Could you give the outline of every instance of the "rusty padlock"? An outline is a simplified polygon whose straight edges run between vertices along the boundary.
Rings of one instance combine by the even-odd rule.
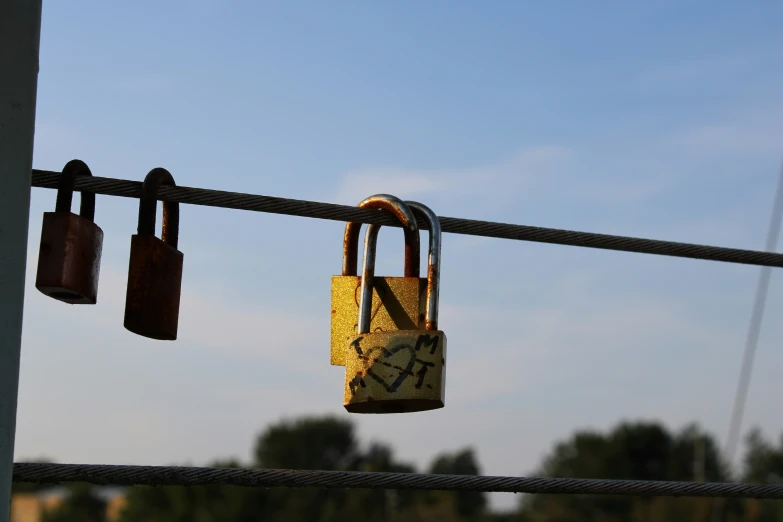
[[[419,277],[420,244],[417,223],[410,209],[394,196],[379,193],[364,200],[357,206],[369,209],[382,209],[393,213],[403,225],[405,248],[404,277],[390,277],[376,276],[373,288],[370,325],[371,331],[384,331],[421,328],[424,323],[423,311],[426,288],[426,280]],[[357,274],[358,248],[361,223],[348,222],[344,234],[342,275],[332,277],[331,298],[331,337],[330,360],[332,365],[345,366],[346,341],[356,334],[361,278]]]
[[[183,264],[183,255],[178,249],[179,207],[177,202],[163,202],[162,229],[161,239],[155,237],[155,228],[158,191],[161,185],[175,186],[173,176],[164,168],[156,168],[149,172],[143,183],[139,206],[138,233],[132,236],[126,297],[124,327],[135,334],[158,340],[176,340],[177,334]]]
[[[438,218],[428,207],[416,202],[405,202],[408,206],[421,212],[430,223],[430,233],[426,298],[426,329],[370,332],[370,297],[372,290],[377,237],[379,225],[370,225],[366,233],[363,272],[361,286],[358,333],[347,342],[344,396],[344,407],[350,413],[405,413],[443,408],[445,404],[445,376],[446,334],[438,329],[438,314],[441,234]]]
[[[79,160],[72,160],[64,166],[58,187],[55,212],[44,213],[35,287],[45,295],[70,304],[96,304],[102,251],[103,231],[94,223],[95,203],[95,193],[82,191],[79,215],[71,213],[75,176],[92,176],[91,171],[85,163]]]

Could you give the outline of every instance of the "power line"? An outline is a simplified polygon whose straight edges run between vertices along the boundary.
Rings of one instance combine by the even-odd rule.
[[[442,232],[507,239],[679,257],[764,266],[783,267],[783,255],[774,253],[602,234],[447,217],[439,217]],[[162,186],[157,199],[165,201],[341,221],[350,221],[400,227],[399,223],[387,213],[344,205],[180,186]],[[142,182],[110,178],[78,176],[75,182],[75,190],[122,197],[139,198]],[[33,169],[32,174],[32,187],[56,189],[61,173]],[[420,229],[429,229],[428,224],[422,219],[418,219]]]
[[[744,352],[728,433],[725,451],[725,455],[728,462],[732,462],[737,451],[746,402],[752,375],[752,369],[762,325],[764,313],[771,277],[771,269],[767,266],[763,266],[760,271],[745,345]],[[773,252],[777,249],[777,245],[783,219],[783,164],[782,162],[765,245],[766,252]],[[714,505],[712,516],[713,522],[721,521],[723,514],[723,502],[718,501]]]
[[[35,463],[14,463],[13,481],[43,484],[56,484],[72,482],[84,482],[99,485],[199,486],[218,484],[249,487],[283,487],[294,488],[313,487],[333,489],[349,488],[439,490],[524,493],[539,494],[598,494],[605,495],[719,497],[770,499],[783,499],[783,485],[769,484],[712,483],[555,478],[513,477],[342,471],[323,471],[156,466],[94,465]]]
[[[729,458],[733,458],[737,448],[741,426],[751,378],[753,363],[758,343],[771,276],[771,270],[766,265],[760,271],[750,322],[746,339],[744,354],[730,425],[727,441],[726,451]],[[781,167],[765,248],[769,253],[776,250],[783,217],[783,167]]]

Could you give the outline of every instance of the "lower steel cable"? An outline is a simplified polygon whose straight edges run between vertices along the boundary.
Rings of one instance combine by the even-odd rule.
[[[769,499],[783,499],[783,484],[761,484],[645,481],[591,479],[508,477],[341,471],[321,471],[155,466],[54,464],[50,463],[14,463],[13,481],[43,484],[57,484],[73,482],[83,482],[98,485],[196,486],[215,485],[228,485],[250,487],[326,488],[333,489],[400,489],[505,492],[540,494],[581,494],[690,497],[723,497]]]

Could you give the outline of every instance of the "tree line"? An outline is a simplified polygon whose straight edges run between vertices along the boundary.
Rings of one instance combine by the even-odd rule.
[[[711,499],[687,498],[568,495],[521,495],[517,511],[501,514],[489,512],[485,493],[473,492],[251,488],[217,485],[185,487],[131,487],[126,491],[126,504],[119,515],[119,522],[347,522],[371,520],[386,522],[442,521],[447,522],[653,522],[675,520],[708,522],[715,502]],[[674,433],[658,422],[622,422],[606,432],[581,430],[556,443],[532,475],[545,477],[724,482],[738,480],[754,483],[780,483],[783,478],[783,435],[775,446],[756,429],[749,434],[742,473],[735,474],[722,459],[714,437],[691,425]],[[419,469],[395,456],[392,447],[385,443],[359,444],[352,422],[332,417],[308,417],[272,424],[258,436],[250,463],[233,460],[211,462],[214,467],[254,467],[263,468],[478,475],[483,472],[472,448],[438,454],[426,469]],[[107,522],[106,504],[89,484],[72,484],[64,501],[56,508],[45,513],[43,522]],[[723,503],[723,520],[734,522],[783,522],[783,503],[777,501],[733,500]],[[35,491],[42,486],[14,484],[15,493]]]

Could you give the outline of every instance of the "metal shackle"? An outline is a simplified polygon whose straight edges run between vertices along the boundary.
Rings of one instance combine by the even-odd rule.
[[[375,267],[377,239],[381,226],[376,224],[370,224],[366,230],[362,274],[360,290],[359,313],[357,327],[357,334],[363,334],[369,333],[371,320],[371,309],[373,282]],[[410,214],[411,220],[416,230],[417,244],[418,246],[418,227],[412,211],[408,205],[404,202],[397,199],[396,204],[405,214]],[[418,277],[419,269],[418,262],[415,268],[417,268],[415,277]]]
[[[75,180],[75,176],[92,176],[90,169],[83,161],[75,159],[68,162],[64,167],[58,185],[55,212],[69,212],[70,214],[73,196]],[[87,191],[82,191],[80,201],[80,216],[94,222],[95,206],[95,193]]]
[[[367,198],[356,206],[367,209],[382,209],[393,213],[403,226],[405,244],[404,277],[420,277],[420,245],[418,227],[415,217],[410,209],[397,197],[386,194],[377,194]],[[347,222],[344,234],[342,276],[357,276],[358,248],[361,223],[355,222]]]
[[[426,307],[425,318],[426,330],[438,330],[438,312],[439,298],[441,243],[441,228],[439,220],[436,214],[428,207],[420,203],[413,201],[405,201],[409,208],[419,212],[424,216],[429,224],[429,238],[428,261]]]
[[[139,207],[138,229],[138,235],[155,235],[156,212],[157,206],[157,195],[161,185],[176,186],[174,179],[170,172],[163,168],[155,168],[148,173],[142,185]],[[171,202],[163,201],[162,229],[161,240],[176,250],[178,243],[179,213],[179,206],[177,202]]]

